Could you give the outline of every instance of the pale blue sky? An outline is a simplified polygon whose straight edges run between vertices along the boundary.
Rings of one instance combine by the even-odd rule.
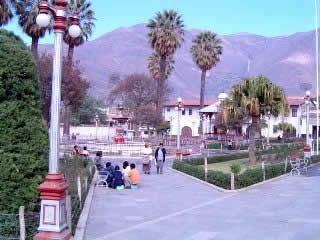
[[[229,34],[241,32],[249,32],[269,36],[288,35],[296,32],[309,31],[314,28],[314,0],[271,0],[267,1],[257,0],[158,0],[124,0],[120,1],[100,0],[91,0],[93,9],[96,13],[96,28],[91,39],[95,39],[108,32],[120,27],[126,27],[141,23],[147,22],[158,11],[165,9],[174,9],[182,15],[187,29],[195,28],[211,30],[219,34]],[[6,28],[14,31],[20,35],[27,43],[30,43],[30,38],[23,34],[14,19]],[[48,43],[53,42],[53,36],[48,35],[39,43]]]

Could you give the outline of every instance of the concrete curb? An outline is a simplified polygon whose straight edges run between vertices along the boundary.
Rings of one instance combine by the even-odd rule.
[[[83,240],[86,228],[88,218],[90,211],[92,201],[94,192],[95,190],[95,181],[97,173],[96,171],[93,177],[87,197],[79,219],[76,229],[74,239],[77,240]]]
[[[267,183],[272,182],[285,177],[290,176],[290,173],[285,174],[271,179],[248,186],[248,187],[235,190],[228,190],[220,187],[213,184],[209,183],[197,178],[190,175],[174,169],[170,167],[167,168],[174,172],[175,172],[192,179],[217,190],[221,192],[229,193],[233,193],[245,191],[255,188],[259,186]],[[320,165],[320,161],[319,163],[315,163],[310,165],[308,168],[308,169],[318,165]]]

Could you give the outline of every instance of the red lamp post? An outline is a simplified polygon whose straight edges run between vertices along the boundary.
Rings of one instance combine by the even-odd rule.
[[[37,23],[40,27],[47,27],[50,23],[50,13],[53,17],[54,23],[53,27],[55,34],[53,67],[52,84],[51,114],[50,119],[50,132],[49,137],[50,141],[49,156],[49,171],[44,182],[37,188],[40,192],[41,203],[40,222],[38,232],[33,239],[36,240],[68,240],[72,238],[72,234],[68,228],[67,221],[66,198],[68,186],[64,179],[64,176],[58,172],[60,137],[60,113],[61,91],[61,67],[62,45],[62,41],[66,28],[66,22],[67,16],[71,21],[71,25],[69,29],[69,34],[76,39],[81,33],[77,13],[69,16],[67,12],[67,0],[55,0],[56,5],[54,6],[50,5],[47,0],[43,0],[40,4],[40,12],[36,19]]]

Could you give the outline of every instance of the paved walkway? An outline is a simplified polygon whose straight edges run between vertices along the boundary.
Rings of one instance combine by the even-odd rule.
[[[163,175],[143,175],[141,188],[137,190],[127,190],[119,191],[103,188],[96,188],[85,235],[85,240],[174,240],[290,240],[315,240],[320,238],[320,166],[311,169],[310,177],[300,176],[286,177],[251,190],[238,193],[222,193],[191,179],[171,171],[167,169]]]

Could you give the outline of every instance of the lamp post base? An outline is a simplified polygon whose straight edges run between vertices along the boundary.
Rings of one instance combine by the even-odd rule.
[[[72,240],[73,238],[71,232],[70,233],[69,229],[66,229],[61,232],[52,232],[42,231],[38,233],[38,234],[34,236],[33,240]]]
[[[34,236],[33,240],[67,240],[72,239],[71,233],[67,225],[66,192],[67,194],[68,185],[65,181],[62,174],[53,173],[49,173],[46,177],[44,182],[37,188],[40,192],[41,204],[40,221],[40,225],[38,229],[38,233]]]

